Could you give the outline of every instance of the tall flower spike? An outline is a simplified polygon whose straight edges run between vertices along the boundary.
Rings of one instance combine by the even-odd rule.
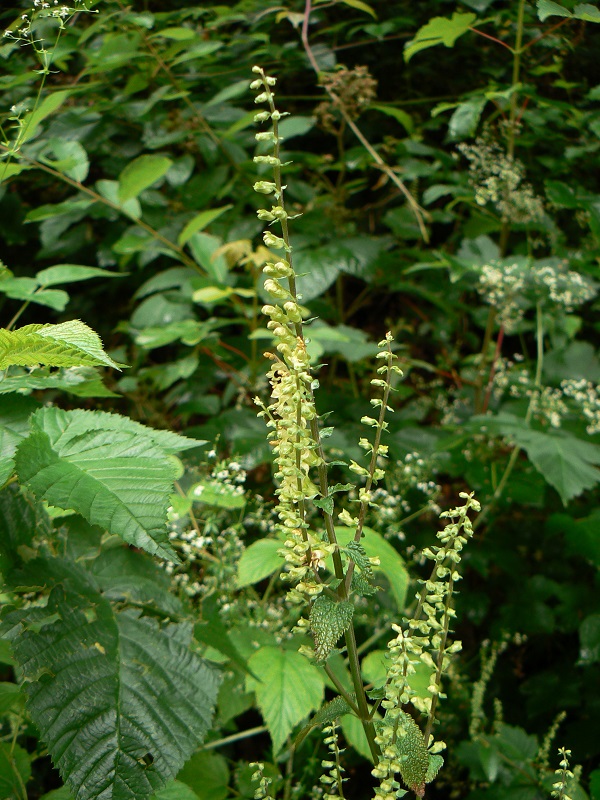
[[[268,110],[259,112],[255,117],[256,122],[270,122],[273,129],[255,134],[257,143],[270,143],[273,152],[255,156],[254,162],[272,169],[272,180],[258,180],[253,187],[260,194],[274,198],[271,208],[258,210],[258,218],[270,225],[277,224],[280,228],[280,236],[267,229],[263,236],[265,246],[286,252],[285,257],[266,264],[263,270],[266,277],[264,288],[273,300],[261,309],[269,319],[267,326],[275,338],[278,355],[264,354],[274,362],[268,374],[271,389],[271,402],[267,407],[258,400],[262,415],[271,429],[269,439],[275,455],[279,524],[286,537],[282,552],[288,569],[281,577],[294,585],[287,597],[294,602],[302,602],[321,593],[324,585],[318,578],[318,572],[325,564],[324,558],[335,550],[335,545],[324,541],[308,530],[304,502],[320,493],[310,476],[311,469],[322,463],[311,430],[311,422],[316,419],[309,359],[302,330],[302,310],[298,302],[289,233],[281,171],[279,122],[283,114],[275,109],[273,88],[276,81],[259,67],[254,67],[253,72],[259,77],[251,83],[251,88],[260,91],[254,102],[268,105]]]

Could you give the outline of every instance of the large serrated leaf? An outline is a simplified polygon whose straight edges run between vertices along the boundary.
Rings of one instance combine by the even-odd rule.
[[[118,613],[100,596],[89,599],[59,588],[52,591],[47,607],[8,612],[1,628],[12,641],[14,653],[26,680],[29,713],[39,729],[53,760],[76,800],[145,800],[176,775],[209,729],[219,684],[218,674],[190,649],[191,624],[161,626],[155,621],[130,610]]]
[[[325,661],[330,652],[334,649],[339,639],[351,624],[354,611],[353,603],[346,601],[336,601],[325,595],[319,595],[313,603],[310,613],[310,626],[314,636],[315,644],[315,659],[320,662]]]
[[[246,678],[247,689],[255,689],[258,706],[262,714],[272,739],[275,752],[279,751],[290,733],[299,722],[320,706],[323,696],[324,684],[319,670],[299,653],[270,646],[264,646],[249,659],[248,666],[260,682],[251,677]]]
[[[178,561],[169,543],[166,527],[166,512],[174,476],[174,468],[165,453],[172,449],[182,449],[192,441],[164,431],[155,431],[118,415],[80,410],[66,411],[55,408],[43,408],[31,416],[31,433],[18,447],[15,460],[18,477],[37,497],[57,507],[76,511],[91,523],[120,536],[127,542],[157,555]]]
[[[4,484],[12,474],[14,467],[14,456],[17,446],[26,436],[29,430],[29,416],[37,409],[39,404],[33,399],[28,397],[0,397],[0,485]]]
[[[33,324],[11,331],[0,329],[0,370],[12,365],[29,366],[33,367],[40,364],[53,367],[108,366],[119,369],[120,365],[115,362],[105,353],[99,336],[90,328],[78,319],[59,324]]]

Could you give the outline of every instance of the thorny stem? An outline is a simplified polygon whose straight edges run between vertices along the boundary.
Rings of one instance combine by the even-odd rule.
[[[337,96],[329,88],[325,87],[328,94],[336,104],[344,120],[375,163],[401,191],[411,208],[416,219],[424,242],[429,243],[429,235],[423,219],[428,216],[424,209],[419,205],[404,183],[373,147],[349,115]],[[301,32],[301,40],[308,59],[316,75],[320,76],[320,70],[309,42],[308,31],[312,6],[312,0],[305,0],[305,7]]]

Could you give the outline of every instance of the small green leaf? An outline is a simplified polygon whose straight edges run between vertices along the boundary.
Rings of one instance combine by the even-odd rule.
[[[408,42],[404,49],[404,57],[407,62],[419,51],[442,44],[448,47],[453,47],[457,39],[469,30],[476,19],[476,14],[454,12],[452,18],[438,17],[433,18],[416,32],[415,38]]]
[[[321,509],[325,511],[325,513],[331,516],[334,510],[334,502],[333,497],[329,496],[327,497],[318,497],[313,500],[314,506]]]
[[[373,568],[375,572],[382,572],[389,581],[391,592],[397,603],[399,610],[403,611],[405,607],[408,584],[408,574],[403,559],[393,546],[378,533],[371,528],[365,527],[363,531],[364,535],[360,542],[369,557],[379,557],[380,565]],[[347,545],[354,537],[354,529],[336,526],[336,535],[341,546]]]
[[[23,132],[19,142],[23,143],[34,137],[37,133],[39,124],[51,114],[59,108],[72,93],[72,90],[59,90],[47,95],[37,107],[37,108],[25,115],[23,119]]]
[[[36,274],[35,279],[40,286],[48,286],[65,283],[70,283],[82,281],[97,277],[108,278],[114,278],[123,277],[123,273],[117,273],[94,267],[71,264],[60,264],[44,269]]]
[[[483,96],[478,97],[473,97],[459,104],[451,116],[449,123],[449,136],[454,141],[462,140],[475,134],[481,115],[488,100]]]
[[[145,189],[152,185],[163,177],[172,165],[171,159],[157,155],[142,155],[126,166],[119,176],[119,199],[122,204],[136,197]]]
[[[537,0],[537,10],[539,19],[543,22],[550,16],[572,17],[573,15],[570,11],[552,0]]]
[[[598,7],[588,3],[582,3],[584,4],[579,4],[574,8],[573,15],[576,19],[596,23],[600,23],[600,10]]]
[[[315,657],[318,662],[325,662],[329,654],[335,647],[339,639],[350,626],[354,611],[354,604],[348,601],[336,601],[325,595],[320,594],[313,603],[310,612],[310,625],[315,641]]]
[[[361,0],[341,0],[342,3],[355,9],[363,11],[369,14],[373,19],[377,20],[377,15],[371,6]]]
[[[439,772],[444,763],[444,760],[442,756],[438,754],[429,754],[429,763],[426,774],[425,778],[425,782],[429,783],[433,781]]]
[[[278,753],[295,726],[321,705],[324,691],[323,679],[318,669],[313,665],[300,653],[266,645],[253,654],[247,664],[259,681],[247,676],[246,683],[247,689],[256,691],[257,703],[272,738],[274,751]]]
[[[177,243],[181,246],[185,245],[194,233],[204,230],[205,227],[217,219],[232,207],[231,203],[225,206],[217,209],[209,209],[199,213],[190,220],[185,226],[179,235]]]
[[[237,583],[240,588],[256,583],[268,577],[274,572],[283,568],[284,560],[278,552],[281,548],[281,542],[273,539],[262,539],[255,542],[245,549],[238,563]]]
[[[370,105],[369,109],[376,110],[381,112],[396,119],[403,127],[408,134],[412,133],[414,129],[414,124],[411,116],[406,112],[393,106],[381,104]]]
[[[324,704],[322,708],[313,716],[309,722],[300,732],[295,740],[295,746],[297,749],[310,732],[316,728],[328,724],[341,717],[347,714],[351,714],[352,710],[347,701],[343,697],[339,696]]]

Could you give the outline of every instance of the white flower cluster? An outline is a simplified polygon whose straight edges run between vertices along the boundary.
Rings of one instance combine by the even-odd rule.
[[[499,322],[503,325],[508,333],[514,332],[522,320],[527,309],[539,302],[567,313],[595,296],[597,292],[595,284],[585,276],[572,270],[568,270],[566,261],[542,264],[530,264],[526,259],[519,259],[511,263],[491,262],[481,267],[477,290],[486,302],[496,308]]]
[[[52,0],[52,3],[47,0],[33,0],[33,6],[30,12],[21,15],[21,26],[13,30],[9,29],[4,31],[4,37],[17,41],[30,38],[31,34],[31,26],[36,18],[45,18],[49,17],[59,20],[62,28],[67,20],[79,11],[84,10],[90,13],[99,13],[96,11],[92,11],[86,8],[84,4],[84,0],[75,0],[76,7],[60,4],[58,0]]]
[[[470,179],[474,190],[476,203],[482,206],[490,203],[494,205],[504,220],[520,223],[527,223],[541,220],[544,213],[543,201],[536,196],[531,186],[524,182],[525,170],[521,162],[505,152],[496,141],[488,135],[476,140],[473,145],[461,144],[457,147],[470,162]]]
[[[589,435],[600,433],[600,385],[595,385],[590,381],[583,379],[570,379],[561,381],[561,389],[564,395],[574,401],[578,406],[580,411],[588,423],[586,429]]]

